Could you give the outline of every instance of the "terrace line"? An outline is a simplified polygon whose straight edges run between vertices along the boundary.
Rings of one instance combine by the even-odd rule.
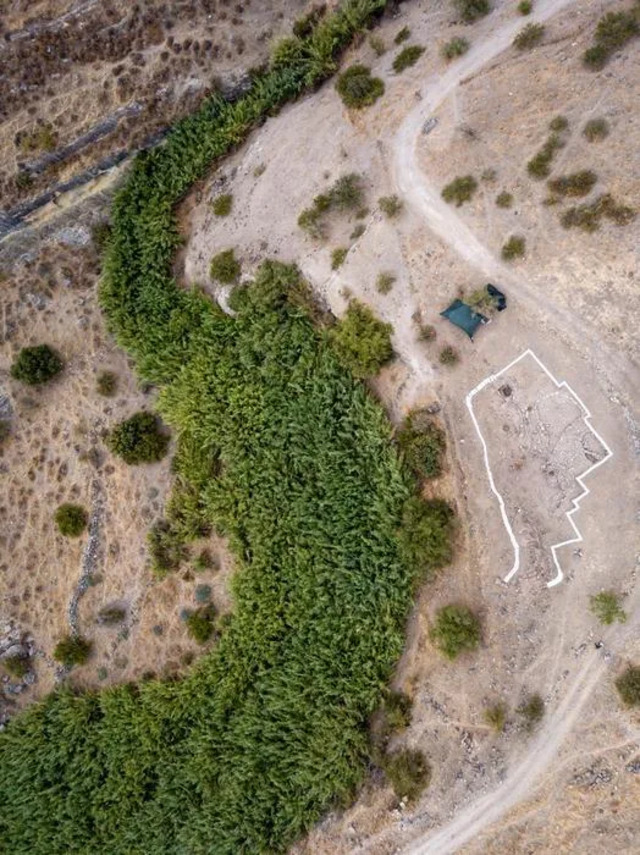
[[[526,357],[531,357],[555,385],[559,389],[564,388],[572,395],[584,412],[583,420],[587,426],[606,451],[605,456],[575,478],[583,491],[572,502],[572,508],[565,514],[576,536],[551,546],[551,552],[557,573],[553,580],[547,583],[547,587],[552,587],[562,582],[563,574],[557,555],[557,550],[564,546],[584,541],[582,536],[573,519],[573,515],[578,511],[581,502],[590,492],[583,479],[613,456],[613,452],[591,424],[591,413],[580,398],[565,380],[559,383],[532,350],[528,349],[500,371],[487,377],[467,394],[465,401],[482,446],[485,464],[491,489],[498,501],[503,522],[514,550],[514,564],[504,580],[508,583],[518,570],[520,565],[520,546],[517,541],[507,515],[505,504],[502,496],[496,487],[489,461],[488,449],[474,412],[472,402],[475,395],[508,371],[515,365]]]

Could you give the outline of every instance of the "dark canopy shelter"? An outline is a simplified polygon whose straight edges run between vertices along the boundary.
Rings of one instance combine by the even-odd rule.
[[[457,298],[447,309],[439,314],[444,317],[457,326],[464,330],[471,339],[479,326],[487,323],[488,319],[483,315],[475,311],[468,305]]]

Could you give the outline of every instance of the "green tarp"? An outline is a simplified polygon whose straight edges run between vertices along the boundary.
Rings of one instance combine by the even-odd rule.
[[[488,319],[483,315],[475,311],[468,305],[457,298],[447,309],[439,314],[444,317],[457,326],[464,330],[471,339],[479,326],[487,323]]]

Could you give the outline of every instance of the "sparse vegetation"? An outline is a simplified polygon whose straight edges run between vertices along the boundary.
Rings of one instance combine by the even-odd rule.
[[[617,225],[622,226],[627,225],[635,219],[636,213],[633,208],[617,203],[609,193],[600,196],[592,202],[569,208],[562,215],[560,219],[561,225],[565,228],[578,228],[589,233],[596,231],[600,226],[603,218],[609,219]]]
[[[32,130],[28,131],[19,132],[16,136],[15,142],[20,151],[24,154],[31,154],[44,151],[48,152],[52,151],[56,148],[58,140],[58,133],[50,123],[45,122],[35,126]]]
[[[517,7],[519,13],[523,16],[528,16],[532,11],[533,5],[532,0],[521,0]]]
[[[350,240],[354,241],[361,237],[367,229],[363,223],[358,223],[354,228],[350,234]]]
[[[399,45],[406,41],[410,38],[411,32],[409,27],[405,26],[397,33],[394,39],[394,44]]]
[[[125,463],[132,465],[157,462],[165,456],[170,438],[162,429],[158,417],[152,413],[144,411],[139,411],[127,419],[115,425],[110,431],[106,441],[108,447],[112,453],[123,459]]]
[[[501,256],[503,260],[510,261],[525,256],[526,242],[524,237],[519,235],[511,235],[503,246],[501,252]]]
[[[527,164],[527,170],[530,176],[536,179],[540,179],[548,177],[551,171],[551,164],[557,151],[565,145],[564,141],[559,133],[555,132],[550,135],[542,148]]]
[[[550,120],[549,126],[550,130],[554,132],[560,132],[568,130],[569,124],[568,120],[564,115],[559,115]]]
[[[331,270],[337,270],[343,264],[348,254],[348,248],[340,247],[334,249],[331,254]]]
[[[125,621],[127,614],[126,609],[117,605],[110,605],[102,608],[99,612],[97,617],[97,621],[100,625],[113,626],[121,624]]]
[[[81,636],[75,635],[63,637],[56,645],[53,652],[53,658],[68,668],[78,665],[82,665],[87,662],[92,651],[92,643]]]
[[[378,292],[384,295],[388,294],[391,290],[396,280],[396,278],[394,274],[387,272],[382,272],[378,274],[376,281],[376,288]]]
[[[430,342],[435,340],[437,336],[436,330],[434,326],[429,324],[419,324],[419,340],[425,342]]]
[[[416,64],[416,63],[425,50],[422,46],[412,45],[413,46],[408,46],[398,53],[393,62],[392,67],[395,73],[398,74],[410,67]]]
[[[391,338],[392,327],[376,318],[370,309],[358,301],[352,300],[343,319],[338,322],[332,332],[332,339],[336,352],[341,360],[352,372],[355,377],[364,378],[377,374],[381,367],[393,357]]]
[[[471,175],[467,175],[456,178],[444,187],[441,194],[443,199],[449,203],[455,203],[458,208],[465,202],[470,201],[477,190],[478,186],[477,180]]]
[[[529,696],[517,709],[517,713],[523,717],[525,726],[527,730],[531,731],[539,721],[543,718],[545,709],[544,701],[540,695],[536,693]]]
[[[210,276],[212,280],[225,284],[233,284],[238,281],[241,273],[241,263],[236,259],[234,249],[232,248],[220,252],[211,258],[210,267]]]
[[[640,706],[640,667],[629,665],[622,675],[616,679],[615,684],[617,689],[624,704],[628,706]]]
[[[409,726],[411,721],[412,707],[412,700],[406,693],[389,690],[386,694],[383,707],[387,726],[393,732],[400,731]]]
[[[113,397],[117,391],[118,381],[118,377],[114,372],[108,371],[101,371],[98,375],[96,381],[96,389],[99,394],[106,397]]]
[[[454,0],[455,7],[464,22],[470,24],[487,15],[491,9],[489,0]]]
[[[381,210],[387,218],[393,218],[399,215],[403,208],[403,204],[397,195],[393,195],[380,197],[378,201]]]
[[[384,41],[379,35],[372,34],[369,38],[369,43],[371,47],[375,53],[378,57],[383,56],[387,49]]]
[[[216,568],[216,562],[208,549],[204,549],[197,555],[193,562],[193,569],[199,573],[204,572],[207,570]]]
[[[418,750],[400,749],[385,757],[383,763],[383,769],[397,797],[411,802],[415,801],[428,785],[431,778],[431,769],[423,753]]]
[[[162,578],[169,573],[177,570],[188,557],[188,551],[185,544],[184,539],[168,519],[162,519],[155,522],[148,532],[147,541],[151,563],[151,570],[156,577]]]
[[[513,207],[513,195],[506,191],[502,191],[496,198],[496,205],[501,208],[507,209]]]
[[[17,679],[21,679],[25,677],[27,673],[31,670],[29,657],[17,654],[19,655],[13,655],[0,660],[0,663],[4,668],[8,675]]]
[[[627,616],[621,605],[621,597],[615,591],[603,591],[595,595],[590,597],[590,608],[592,612],[603,625],[610,625],[617,621],[621,623],[626,621]]]
[[[372,77],[370,69],[362,64],[355,64],[340,75],[336,83],[336,89],[344,104],[349,108],[360,109],[370,106],[384,94],[384,83],[380,78]]]
[[[446,446],[444,432],[424,410],[414,410],[408,414],[397,436],[398,445],[407,463],[417,477],[422,479],[436,477],[442,473],[442,456]]]
[[[453,366],[457,364],[460,358],[457,350],[453,346],[447,345],[442,348],[439,354],[439,361],[442,365],[449,366]]]
[[[70,503],[66,503],[59,506],[55,514],[55,522],[58,529],[61,534],[68,537],[78,537],[83,533],[87,526],[88,518],[86,511],[82,506]]]
[[[484,714],[484,719],[486,723],[499,733],[503,731],[506,723],[507,710],[506,705],[500,702],[493,705],[485,709]]]
[[[199,608],[190,614],[186,620],[186,625],[190,635],[198,644],[204,644],[213,637],[215,630],[215,608],[212,604],[208,604]]]
[[[609,126],[607,121],[603,118],[595,118],[587,121],[583,129],[583,134],[589,142],[599,142],[605,139],[609,134]]]
[[[594,36],[594,44],[586,50],[583,56],[583,60],[586,67],[596,71],[603,69],[612,56],[640,34],[640,14],[637,3],[632,9],[616,12],[607,12],[599,21]]]
[[[465,54],[468,50],[470,45],[467,39],[460,37],[454,37],[445,44],[442,48],[442,55],[445,59],[450,60],[457,58]]]
[[[597,176],[592,170],[582,170],[571,174],[547,181],[547,185],[550,191],[557,196],[580,197],[586,196],[593,188],[597,181]]]
[[[229,215],[231,211],[233,203],[233,194],[222,194],[214,199],[211,205],[212,212],[218,217],[225,217]]]
[[[11,366],[10,373],[13,378],[28,385],[34,386],[45,384],[54,378],[63,370],[64,364],[57,352],[47,344],[22,348]]]
[[[479,645],[481,638],[481,627],[479,619],[468,607],[461,605],[449,605],[438,609],[431,632],[431,636],[439,650],[449,659],[454,660],[462,653],[466,651],[475,650]]]
[[[539,44],[544,36],[545,30],[544,25],[540,24],[529,23],[515,36],[513,44],[519,51],[531,49]]]
[[[298,219],[298,225],[316,238],[324,236],[324,226],[323,219],[330,212],[334,210],[341,211],[358,209],[362,207],[364,199],[363,181],[357,173],[351,173],[342,176],[331,186],[327,192],[319,194],[314,198],[312,206],[302,211]]]

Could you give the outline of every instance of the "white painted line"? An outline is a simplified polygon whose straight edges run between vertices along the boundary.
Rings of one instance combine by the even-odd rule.
[[[473,409],[472,401],[477,394],[526,357],[531,357],[555,385],[559,389],[564,388],[573,396],[584,412],[583,420],[587,426],[606,451],[605,456],[575,478],[583,491],[578,497],[572,500],[572,508],[565,514],[576,536],[551,546],[551,552],[557,573],[554,579],[546,584],[550,588],[562,582],[563,574],[556,551],[565,546],[584,541],[582,536],[573,519],[573,515],[577,512],[582,501],[590,492],[583,479],[613,456],[611,449],[590,423],[591,413],[580,398],[566,381],[559,382],[535,354],[529,348],[500,371],[487,377],[467,394],[465,401],[481,443],[490,487],[498,501],[503,522],[514,550],[514,563],[504,581],[508,583],[518,570],[520,565],[520,548],[508,518],[504,501],[495,484],[489,460],[488,449]]]

